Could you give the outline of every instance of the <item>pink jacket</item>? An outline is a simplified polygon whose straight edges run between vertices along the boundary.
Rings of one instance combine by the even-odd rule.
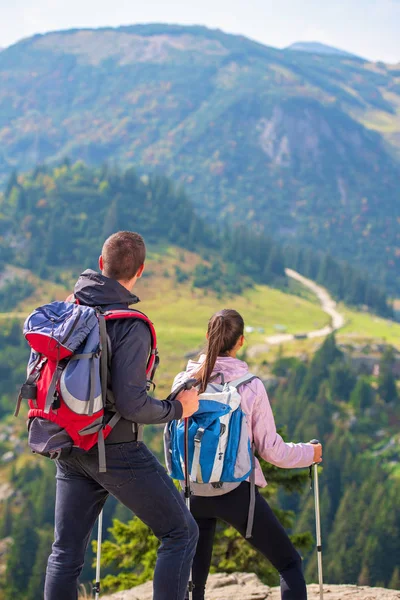
[[[311,444],[299,443],[285,443],[277,431],[270,403],[264,386],[258,378],[240,387],[242,402],[241,406],[248,418],[249,431],[259,455],[268,462],[282,468],[303,468],[312,465],[315,450]],[[239,359],[228,357],[218,357],[214,373],[222,372],[226,381],[231,381],[240,377],[248,372],[248,365]],[[181,383],[190,376],[194,375],[205,358],[203,354],[198,361],[189,361],[186,371],[177,375],[173,387]],[[258,460],[256,460],[256,485],[264,488],[267,484]]]

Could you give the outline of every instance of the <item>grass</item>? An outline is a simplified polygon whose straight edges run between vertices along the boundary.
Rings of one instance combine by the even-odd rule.
[[[338,309],[345,315],[346,321],[346,325],[340,332],[340,337],[366,339],[372,339],[379,340],[392,345],[400,349],[400,324],[366,313],[357,312],[341,305]]]
[[[157,378],[160,387],[163,391],[169,388],[177,371],[184,368],[187,360],[183,355],[201,349],[204,343],[208,320],[213,313],[223,308],[234,308],[242,314],[246,324],[256,328],[262,328],[265,332],[247,334],[248,344],[262,343],[267,335],[275,333],[274,325],[279,324],[285,325],[288,332],[298,333],[311,329],[316,329],[327,324],[329,317],[323,313],[318,305],[303,298],[284,293],[278,290],[259,285],[245,291],[243,295],[218,298],[216,294],[198,289],[193,289],[190,281],[177,285],[174,276],[174,269],[177,264],[189,274],[200,259],[195,255],[185,252],[172,250],[162,255],[154,256],[149,265],[152,275],[138,282],[136,292],[142,300],[139,308],[147,313],[154,322],[158,334],[161,359],[161,366]],[[170,273],[171,277],[164,277],[166,272]]]
[[[214,293],[192,287],[191,276],[195,266],[202,260],[198,255],[177,248],[163,247],[151,251],[147,265],[147,275],[140,280],[134,290],[142,300],[138,308],[147,313],[154,322],[158,335],[161,364],[156,379],[158,383],[157,393],[159,397],[167,394],[176,373],[185,368],[187,360],[185,354],[200,351],[204,344],[208,318],[220,308],[236,308],[243,316],[247,325],[264,331],[246,334],[248,347],[265,343],[265,338],[275,333],[274,325],[285,325],[287,333],[301,333],[323,327],[329,322],[329,318],[307,290],[303,298],[261,285],[246,290],[242,296],[229,296],[219,297]],[[340,341],[356,341],[378,339],[394,345],[400,348],[400,325],[366,313],[360,313],[341,305],[340,309],[346,317],[347,325],[337,334]],[[69,292],[65,286],[36,278],[37,288],[33,295],[15,308],[14,315],[25,316],[36,306],[54,299],[63,300]],[[321,338],[313,340],[295,340],[284,345],[283,355],[313,354],[322,342]],[[279,349],[275,345],[268,352],[258,355],[253,364],[272,363]],[[187,272],[189,279],[183,283],[176,283],[175,268],[178,264],[180,269]],[[3,313],[0,317],[10,318],[10,313]],[[291,284],[294,292],[296,287]]]

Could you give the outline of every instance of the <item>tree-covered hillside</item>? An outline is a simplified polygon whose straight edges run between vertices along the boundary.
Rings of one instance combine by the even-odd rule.
[[[347,352],[337,346],[333,336],[327,339],[308,365],[296,360],[281,359],[272,368],[280,378],[279,386],[273,394],[277,421],[287,427],[288,436],[297,440],[318,437],[324,442],[324,461],[321,478],[322,523],[325,579],[332,583],[351,583],[399,588],[400,526],[400,513],[398,500],[400,492],[400,440],[399,436],[400,410],[400,395],[395,364],[399,364],[399,354],[387,346],[381,357],[378,372],[371,375],[352,364]],[[283,505],[296,511],[298,515],[295,531],[301,531],[314,525],[314,509],[312,495],[292,496],[283,498]],[[315,556],[310,556],[307,563],[306,574],[309,580],[316,580],[317,574]]]
[[[157,391],[165,390],[183,363],[183,355],[200,347],[207,318],[226,301],[242,311],[249,325],[260,327],[306,313],[310,329],[320,317],[317,305],[256,283],[267,283],[290,291],[284,274],[285,265],[294,267],[331,288],[335,296],[355,304],[370,304],[379,313],[391,312],[383,293],[353,269],[326,256],[278,244],[266,235],[258,235],[245,227],[219,228],[197,216],[188,198],[165,177],[140,175],[133,169],[122,170],[109,166],[91,168],[80,162],[72,164],[66,161],[54,167],[39,166],[29,173],[12,173],[0,198],[0,311],[20,310],[24,294],[30,296],[29,307],[44,302],[40,295],[32,297],[32,285],[46,287],[46,302],[58,281],[57,294],[64,298],[74,275],[87,266],[94,266],[104,237],[119,228],[136,229],[144,234],[151,253],[156,246],[159,258],[150,257],[148,274],[140,283],[145,294],[144,308],[156,321],[162,360]],[[278,358],[276,366],[271,356],[249,365],[262,375],[280,378],[278,390],[272,394],[279,420],[296,440],[321,435],[327,447],[324,486],[333,481],[323,497],[332,512],[324,516],[324,530],[330,532],[327,560],[329,577],[349,581],[357,578],[375,583],[396,580],[391,561],[375,570],[370,563],[358,564],[358,548],[349,532],[344,547],[336,551],[347,521],[341,516],[348,506],[341,507],[341,494],[350,486],[346,502],[356,502],[362,473],[367,493],[381,485],[388,495],[385,511],[395,502],[398,442],[394,435],[399,422],[396,381],[391,372],[394,354],[387,353],[379,377],[361,377],[345,364],[344,357],[330,338],[315,358],[306,362]],[[8,312],[1,314],[0,343],[0,548],[3,558],[0,562],[0,599],[36,600],[41,594],[46,561],[52,538],[54,493],[53,464],[27,453],[24,419],[16,420],[11,416],[17,387],[23,380],[28,349],[20,331],[21,323]],[[270,568],[229,531],[220,530],[213,568],[256,570],[266,581],[274,581]],[[299,546],[306,553],[312,526],[310,504],[291,495],[283,500],[285,508],[295,508],[300,518],[294,522],[289,514],[280,512],[286,526],[293,527]],[[279,507],[277,487],[287,491],[304,484],[304,472],[287,479],[285,473],[268,467],[269,497]],[[379,521],[370,514],[366,530],[373,546],[370,556],[377,557],[380,549],[397,551],[396,539],[390,542],[386,529],[381,536]],[[125,521],[131,516],[112,499],[106,506],[105,530],[112,525],[112,517]],[[122,527],[122,533],[134,531],[140,541],[148,544],[147,531],[136,523]],[[160,432],[149,426],[146,437],[153,450],[160,451]],[[117,561],[124,560],[125,544],[114,544],[111,536],[109,549]],[[352,572],[343,570],[347,548],[356,557]],[[111,578],[120,570],[110,564],[110,553],[106,559],[110,586],[119,583]],[[82,580],[89,583],[94,572],[88,559]],[[143,560],[150,567],[154,556],[155,541]],[[395,507],[389,525],[396,532],[399,519]],[[149,577],[149,571],[139,566],[133,577]],[[249,342],[262,340],[266,332],[249,334]],[[383,470],[371,469],[381,457],[387,461]],[[171,244],[180,260],[169,262]],[[346,480],[336,474],[344,460]],[[354,449],[360,450],[360,460],[353,464]],[[5,281],[14,268],[18,280]],[[295,334],[302,325],[290,321]],[[310,577],[314,577],[312,561],[308,566]],[[342,558],[338,567],[334,560],[336,554]],[[374,496],[374,512],[380,498]],[[119,525],[112,530],[119,538]],[[345,448],[338,442],[346,440]]]
[[[143,174],[156,169],[183,183],[199,212],[212,221],[229,219],[237,223],[246,222],[284,239],[299,242],[362,266],[377,280],[397,293],[400,289],[399,151],[400,69],[355,58],[268,48],[244,38],[196,27],[145,25],[115,29],[77,30],[37,36],[14,45],[0,53],[0,177],[4,178],[15,168],[23,171],[42,161],[60,161],[65,155],[99,165],[105,158],[136,165]]]
[[[400,357],[388,346],[381,357],[379,375],[367,377],[353,368],[344,352],[336,346],[335,337],[327,338],[313,358],[307,362],[291,358],[280,358],[270,367],[280,383],[271,394],[278,422],[287,427],[287,439],[298,441],[319,437],[324,446],[324,460],[320,474],[324,569],[325,582],[342,584],[346,583],[387,587],[400,589],[399,567],[400,545],[400,512],[398,501],[400,490],[400,439],[398,433],[400,418],[400,396],[392,366]],[[113,569],[106,582],[112,589],[124,589],[152,578],[157,542],[146,528],[135,519],[126,525],[116,522],[111,530],[112,538],[104,544],[104,564]],[[307,542],[306,531],[315,531],[313,495],[305,481],[306,470],[284,471],[263,464],[267,478],[272,485],[262,492],[275,503],[276,483],[279,487],[281,506],[295,511],[296,518],[293,530],[306,561],[306,578],[309,583],[318,579],[315,550],[307,552],[300,542]],[[220,524],[214,548],[212,567],[214,572],[253,571],[267,583],[276,583],[277,577],[265,560],[231,529]],[[292,526],[287,514],[277,512],[287,528]],[[300,487],[302,493],[294,494]]]
[[[41,277],[59,279],[61,269],[82,269],[83,265],[96,268],[99,246],[105,238],[113,232],[125,228],[140,231],[150,244],[173,244],[189,250],[195,250],[203,256],[204,262],[195,267],[193,285],[197,287],[222,292],[240,293],[244,288],[256,282],[287,289],[285,266],[293,267],[330,289],[336,298],[354,306],[368,306],[370,310],[386,317],[392,317],[393,313],[385,294],[375,283],[346,264],[341,263],[322,253],[308,252],[293,246],[285,247],[265,233],[253,231],[245,227],[220,227],[199,217],[182,189],[177,189],[170,180],[162,176],[139,176],[133,168],[124,171],[109,167],[90,168],[81,162],[73,164],[66,161],[56,167],[37,166],[31,173],[19,175],[15,172],[10,176],[4,192],[0,194],[0,270],[7,264],[29,269]],[[0,310],[8,310],[32,292],[32,283],[25,278],[23,282],[5,281],[0,289]],[[177,270],[178,283],[185,274]]]

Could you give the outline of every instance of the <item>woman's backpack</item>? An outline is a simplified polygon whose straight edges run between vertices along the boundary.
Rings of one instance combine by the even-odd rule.
[[[253,374],[248,373],[237,380],[225,383],[222,377],[222,383],[209,383],[205,392],[199,396],[199,409],[188,421],[188,466],[192,491],[195,495],[206,496],[214,496],[230,492],[242,482],[249,478],[254,489],[254,454],[248,429],[246,416],[241,406],[240,386],[256,378]],[[182,481],[185,479],[185,431],[184,422],[172,421],[166,425],[164,435],[165,456],[168,471],[172,478]],[[249,524],[252,525],[252,515],[249,513]],[[255,509],[250,506],[250,511]]]

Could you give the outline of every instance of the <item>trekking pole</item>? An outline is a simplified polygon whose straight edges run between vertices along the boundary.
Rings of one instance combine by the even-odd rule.
[[[99,513],[98,522],[98,528],[97,549],[96,572],[96,581],[94,586],[95,596],[95,600],[99,600],[100,590],[100,580],[101,558],[101,550],[102,536],[103,514],[103,510]]]
[[[185,504],[190,512],[190,499],[191,495],[189,467],[189,419],[185,417],[184,422],[184,464],[185,486],[184,490]],[[179,386],[169,395],[168,400],[175,400],[181,391],[191,389],[199,383],[196,379],[189,379]],[[193,600],[193,592],[192,569],[190,573],[188,585],[189,600]]]
[[[317,549],[318,573],[319,586],[320,594],[320,600],[323,600],[323,581],[322,558],[321,524],[320,519],[320,510],[319,491],[318,468],[318,463],[314,463],[310,468],[310,475],[312,467],[314,468],[314,489],[315,509],[316,527]],[[310,443],[315,445],[321,443],[317,440],[313,439]]]
[[[189,419],[185,417],[184,422],[184,459],[185,481],[185,488],[184,490],[185,502],[188,509],[190,512],[191,506],[191,490],[190,485],[189,462]],[[188,596],[189,600],[193,600],[193,582],[192,569],[191,567],[188,585]]]
[[[190,512],[191,506],[191,489],[190,484],[189,461],[189,420],[187,417],[184,421],[184,457],[185,479],[185,488],[184,493],[186,505]],[[193,582],[192,569],[191,567],[188,585],[188,594],[189,600],[193,600]],[[198,381],[189,380],[186,384],[186,389],[191,389]]]

